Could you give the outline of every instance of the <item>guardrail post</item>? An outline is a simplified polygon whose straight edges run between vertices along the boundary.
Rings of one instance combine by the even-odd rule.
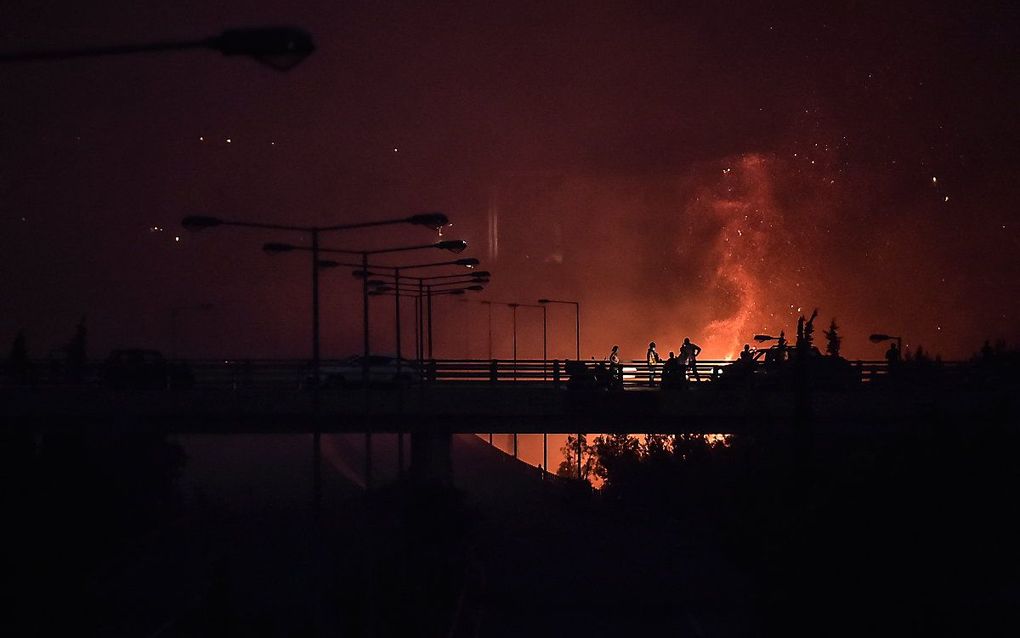
[[[489,381],[492,383],[496,383],[498,380],[498,364],[497,360],[491,360],[489,368]]]

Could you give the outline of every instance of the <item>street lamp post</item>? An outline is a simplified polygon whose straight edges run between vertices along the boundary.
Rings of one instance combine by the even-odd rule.
[[[439,249],[459,253],[466,249],[467,242],[460,240],[446,240],[432,243],[370,250],[353,250],[333,248],[321,248],[313,244],[312,248],[307,247],[276,243],[268,243],[263,246],[266,251],[272,253],[286,252],[296,250],[311,251],[326,253],[335,253],[360,256],[360,266],[364,275],[362,286],[363,308],[363,378],[367,380],[369,372],[370,339],[369,316],[368,312],[369,296],[368,278],[369,268],[368,260],[370,256],[426,249]]]
[[[369,387],[370,368],[369,292],[368,277],[369,269],[368,256],[427,249],[439,249],[459,253],[466,249],[468,243],[463,240],[444,240],[428,244],[385,248],[365,251],[333,248],[319,248],[316,242],[311,248],[286,244],[267,244],[263,247],[267,252],[274,253],[296,250],[312,250],[315,255],[321,252],[335,253],[360,256],[363,275],[362,284],[363,310],[363,340],[362,379],[367,391]],[[366,460],[365,473],[366,487],[371,488],[372,482],[372,461],[371,432],[366,423]],[[366,420],[368,412],[368,395],[366,391]],[[444,224],[446,219],[443,215]]]
[[[468,276],[478,279],[490,276],[488,272],[476,272],[445,275],[420,278],[407,275],[403,271],[453,265],[473,268],[481,262],[475,258],[463,258],[455,260],[396,266],[386,266],[372,265],[368,267],[378,270],[391,270],[393,273],[376,273],[363,268],[360,264],[356,265],[360,268],[353,273],[355,277],[366,279],[373,277],[392,278],[396,288],[400,289],[401,279],[424,280],[436,280],[467,277]],[[395,295],[395,327],[396,331],[395,340],[398,374],[402,363],[402,341],[399,298],[403,295]],[[418,344],[418,333],[416,324],[416,359]],[[341,264],[344,265],[355,266],[355,264]],[[369,280],[369,286],[373,282]]]
[[[474,301],[478,303],[483,304],[487,307],[487,347],[488,359],[491,363],[493,359],[493,335],[492,312],[492,306],[496,303],[488,300],[476,300],[462,299],[462,301]]]
[[[318,270],[320,266],[319,254],[326,251],[320,249],[318,236],[322,233],[389,225],[404,224],[423,226],[434,229],[440,229],[448,223],[447,215],[440,213],[425,213],[403,218],[327,226],[302,226],[257,222],[224,220],[216,217],[204,216],[191,216],[183,218],[182,225],[189,230],[196,231],[221,226],[226,226],[308,233],[311,240],[311,247],[299,247],[283,243],[266,243],[263,247],[267,253],[273,254],[295,250],[306,250],[312,252],[312,348],[313,372],[316,388],[320,380],[320,362]]]
[[[551,303],[574,305],[575,309],[575,359],[580,362],[580,305],[579,301],[560,300],[548,299],[539,299],[538,302],[544,306]],[[578,480],[582,479],[582,465],[581,458],[582,454],[581,435],[579,432],[577,438],[578,476]]]
[[[423,342],[420,346],[419,351],[427,352],[429,360],[433,357],[432,346],[432,297],[443,295],[461,295],[469,291],[480,291],[484,289],[483,284],[488,280],[473,280],[432,285],[424,283],[424,277],[419,282],[420,291],[414,288],[403,287],[399,289],[388,285],[380,286],[369,292],[369,296],[376,296],[390,294],[398,296],[409,296],[418,300],[417,308],[419,313],[420,330]],[[448,288],[436,289],[439,285],[460,285],[462,284],[473,284],[458,288],[446,289]]]
[[[580,359],[580,305],[579,301],[558,300],[548,299],[539,299],[538,303],[545,305],[552,303],[572,305],[575,307],[575,359],[579,361]]]
[[[226,56],[244,56],[252,58],[277,70],[285,71],[294,67],[316,50],[311,35],[302,29],[287,27],[261,27],[259,28],[229,29],[216,36],[192,40],[180,40],[55,50],[20,51],[0,53],[0,63],[55,61],[79,58],[202,49],[218,51]]]
[[[264,250],[271,254],[296,250],[309,250],[312,257],[312,325],[313,411],[318,414],[321,376],[320,369],[319,300],[319,268],[328,264],[320,261],[319,235],[322,233],[400,224],[423,226],[437,230],[449,223],[446,214],[436,212],[418,214],[402,218],[324,226],[301,226],[271,223],[231,220],[210,216],[189,216],[182,219],[182,224],[187,230],[196,231],[223,226],[306,233],[310,235],[311,247],[299,247],[282,243],[268,243],[263,246]],[[321,498],[321,435],[318,420],[314,418],[313,441],[313,474],[314,506],[317,514]],[[337,265],[334,261],[327,265]],[[366,334],[367,330],[367,315],[366,311]]]
[[[512,353],[514,376],[515,382],[517,379],[517,308],[521,305],[516,303],[509,303],[508,305],[512,310]],[[516,442],[515,444],[515,456],[516,454]]]
[[[898,336],[894,336],[886,334],[873,334],[869,336],[869,340],[874,343],[880,343],[887,340],[895,340],[897,343],[897,348],[902,354],[902,337]]]

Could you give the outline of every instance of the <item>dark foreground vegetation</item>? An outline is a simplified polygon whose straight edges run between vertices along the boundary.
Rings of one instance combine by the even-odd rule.
[[[6,635],[338,636],[701,635],[1016,635],[1020,597],[1018,498],[1020,438],[1013,422],[959,423],[932,417],[894,434],[813,434],[808,422],[760,436],[713,438],[680,435],[604,436],[583,444],[583,469],[598,489],[575,479],[546,476],[493,450],[473,436],[454,444],[457,485],[388,484],[367,495],[353,487],[333,485],[317,523],[310,514],[307,502],[258,501],[246,511],[229,504],[182,498],[176,479],[186,460],[179,446],[158,437],[62,434],[4,441],[4,570],[8,596],[2,620]],[[575,458],[568,458],[563,473],[576,475]]]
[[[592,444],[591,471],[604,481],[599,500],[605,517],[666,526],[671,518],[678,528],[721,550],[749,580],[749,607],[732,611],[747,615],[757,632],[779,635],[932,635],[948,631],[958,635],[1008,635],[1019,627],[1020,579],[1016,541],[1020,527],[1016,495],[1020,470],[1014,460],[1020,443],[1013,427],[948,423],[919,423],[915,433],[873,437],[840,436],[817,439],[808,447],[789,436],[737,437],[712,443],[702,437],[650,436],[645,442],[623,435],[600,437]]]

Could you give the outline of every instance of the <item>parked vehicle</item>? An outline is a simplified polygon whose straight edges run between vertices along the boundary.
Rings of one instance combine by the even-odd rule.
[[[135,349],[118,349],[112,351],[101,368],[100,378],[103,385],[115,389],[144,390],[190,388],[194,381],[190,369],[185,365],[166,361],[160,352],[155,350]]]
[[[404,359],[399,360],[395,357],[380,355],[370,355],[368,359],[368,369],[367,382],[369,386],[405,386],[420,383],[423,377],[416,362]],[[343,360],[339,365],[323,366],[320,372],[320,387],[329,388],[362,387],[366,383],[364,357],[359,355]]]
[[[759,363],[757,355],[754,362],[737,361],[722,368],[719,380],[720,387],[752,387],[766,389],[793,389],[798,382],[798,375],[802,373],[804,379],[810,388],[817,390],[845,390],[859,385],[860,381],[859,371],[852,366],[849,361],[840,357],[823,356],[816,348],[808,352],[803,363],[804,367],[803,371],[798,370],[797,360],[798,352],[794,349],[788,349],[784,352],[774,346],[765,352],[764,363]]]

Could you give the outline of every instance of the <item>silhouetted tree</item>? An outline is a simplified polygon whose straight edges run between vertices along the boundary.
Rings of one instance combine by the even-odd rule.
[[[839,357],[842,337],[838,332],[839,329],[834,318],[833,318],[830,324],[829,330],[823,331],[827,341],[827,346],[826,350],[829,355],[833,357]]]
[[[670,451],[669,436],[662,434],[646,434],[645,438],[645,442],[641,450],[641,455],[646,458],[654,458],[667,455]]]
[[[674,456],[678,461],[685,462],[694,462],[702,460],[707,457],[712,445],[705,435],[697,434],[679,434],[674,436],[673,447],[673,452]]]
[[[558,468],[557,475],[569,478],[578,478],[578,462],[577,458],[578,446],[578,437],[570,434],[560,450],[564,457]],[[587,480],[594,468],[595,460],[592,447],[588,444],[586,435],[579,433],[580,441],[581,467],[581,478]]]
[[[627,468],[635,465],[641,461],[641,446],[637,438],[626,434],[609,434],[611,435],[600,436],[595,439],[593,447],[595,461],[594,472],[596,476],[604,481],[609,482],[610,476],[628,475]]]

